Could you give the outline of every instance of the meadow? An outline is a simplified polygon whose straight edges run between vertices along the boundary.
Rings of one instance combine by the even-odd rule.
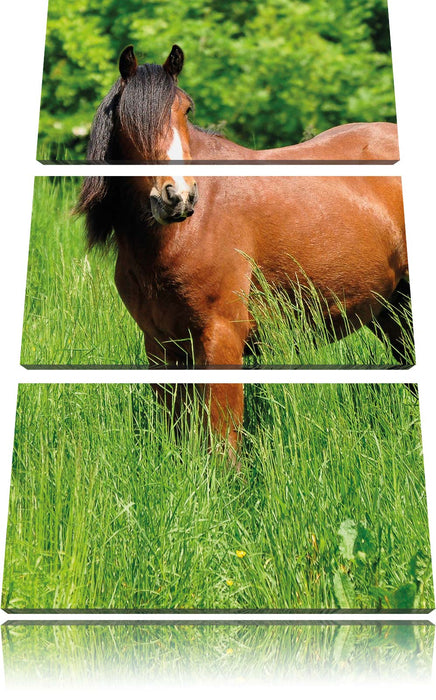
[[[113,280],[115,261],[115,253],[86,252],[83,220],[71,216],[80,186],[80,179],[65,177],[58,178],[36,177],[35,184],[22,343],[21,362],[28,367],[72,366],[85,367],[147,367],[147,361],[141,332],[120,299]],[[269,288],[257,270],[257,283],[249,302],[250,310],[258,324],[259,330],[256,340],[256,354],[245,359],[246,366],[384,367],[413,365],[415,360],[411,310],[402,321],[407,350],[401,365],[393,358],[389,346],[365,327],[335,343],[329,342],[322,312],[322,303],[310,289],[297,289],[293,303],[278,290]],[[303,303],[303,296],[312,300],[308,306]]]
[[[24,384],[19,387],[2,599],[2,607],[8,611],[92,610],[135,611],[166,610],[297,610],[430,610],[434,603],[418,400],[408,387],[398,384],[252,384],[245,387],[246,407],[243,440],[239,452],[240,471],[236,472],[219,444],[209,446],[208,429],[200,422],[198,401],[188,402],[178,422],[158,404],[148,384]]]

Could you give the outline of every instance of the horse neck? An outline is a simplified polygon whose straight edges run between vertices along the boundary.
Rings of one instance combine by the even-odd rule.
[[[192,160],[197,161],[219,161],[223,160],[228,161],[238,161],[257,160],[257,152],[239,145],[231,141],[220,135],[212,134],[197,128],[190,124],[189,127],[190,151]]]
[[[138,221],[131,220],[115,227],[115,232],[119,262],[127,266],[132,272],[136,278],[144,280],[156,280],[159,276],[159,267],[157,264],[162,250],[161,229],[159,225],[152,226]]]

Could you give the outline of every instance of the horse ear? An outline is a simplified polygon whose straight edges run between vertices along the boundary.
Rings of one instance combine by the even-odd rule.
[[[138,65],[136,57],[134,53],[133,46],[129,44],[122,52],[120,56],[119,63],[119,68],[121,76],[125,81],[135,75]]]
[[[174,44],[168,57],[163,65],[164,70],[176,81],[178,76],[183,68],[184,59],[184,55],[182,49],[177,45]]]

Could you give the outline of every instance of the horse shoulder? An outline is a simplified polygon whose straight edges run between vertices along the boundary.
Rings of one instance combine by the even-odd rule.
[[[144,294],[144,290],[141,286],[133,267],[129,263],[128,257],[118,253],[114,276],[117,289],[123,302],[131,315],[140,326],[141,313],[141,309],[143,302]]]

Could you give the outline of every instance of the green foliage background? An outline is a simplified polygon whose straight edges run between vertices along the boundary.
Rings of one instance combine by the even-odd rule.
[[[129,43],[133,43],[140,62],[163,63],[174,42],[184,49],[186,61],[180,84],[196,101],[195,122],[204,127],[220,127],[229,138],[253,148],[276,147],[294,143],[338,124],[356,121],[395,121],[395,109],[386,0],[191,0],[70,0],[50,0],[49,4],[38,150],[38,157],[49,158],[66,151],[73,158],[84,158],[89,130],[96,108],[118,76],[117,62],[120,51]]]

